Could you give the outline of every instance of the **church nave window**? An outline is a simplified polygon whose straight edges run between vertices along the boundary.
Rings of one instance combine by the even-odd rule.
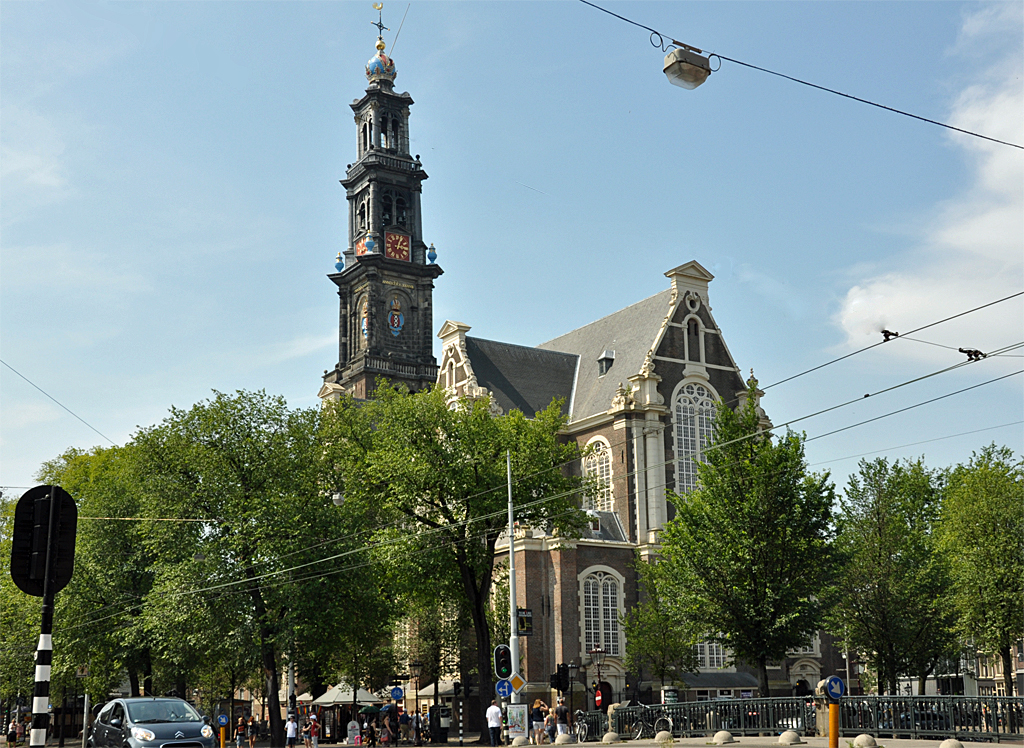
[[[601,511],[613,511],[612,477],[610,451],[606,442],[602,439],[596,439],[591,445],[594,451],[584,458],[583,468],[584,476],[595,480],[598,486],[595,493],[585,497],[586,508]]]
[[[588,575],[583,581],[584,643],[586,652],[601,647],[608,656],[616,657],[620,655],[619,619],[621,585],[615,577],[603,572],[598,572]]]
[[[674,410],[675,422],[675,443],[677,463],[676,470],[676,493],[681,494],[694,490],[697,484],[697,463],[705,461],[704,451],[713,438],[716,408],[712,393],[704,386],[693,382],[684,386],[677,397]]]

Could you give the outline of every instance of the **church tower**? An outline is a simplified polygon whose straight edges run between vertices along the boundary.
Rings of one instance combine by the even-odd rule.
[[[409,155],[409,114],[413,99],[408,93],[396,93],[392,86],[397,73],[394,61],[385,54],[385,41],[378,35],[375,54],[365,66],[369,84],[363,97],[353,102],[357,141],[357,161],[349,166],[341,183],[347,191],[348,209],[348,248],[337,256],[336,272],[327,276],[337,285],[340,301],[338,362],[333,370],[325,372],[320,398],[336,398],[345,393],[361,398],[369,398],[381,378],[406,385],[414,392],[437,382],[437,363],[432,354],[432,283],[442,272],[432,246],[428,249],[422,239],[421,186],[426,177],[418,156]]]

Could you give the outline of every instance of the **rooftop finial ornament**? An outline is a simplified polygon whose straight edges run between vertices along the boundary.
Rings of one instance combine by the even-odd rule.
[[[381,81],[393,82],[396,76],[396,71],[394,63],[384,52],[386,45],[382,37],[383,31],[391,30],[382,23],[382,2],[377,2],[372,5],[379,13],[378,21],[370,23],[378,28],[378,36],[376,46],[377,54],[368,61],[366,67],[366,76],[370,82]]]

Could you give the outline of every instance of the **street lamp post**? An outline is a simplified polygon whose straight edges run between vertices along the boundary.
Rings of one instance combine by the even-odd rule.
[[[595,690],[595,709],[599,709],[598,697],[597,695],[601,689],[601,667],[604,662],[606,654],[602,647],[597,647],[589,652],[591,658],[597,669],[597,684]]]
[[[419,661],[409,662],[409,670],[411,675],[416,681],[415,711],[414,716],[415,746],[422,746],[420,727],[420,712],[418,703],[419,681],[422,670],[422,665]]]

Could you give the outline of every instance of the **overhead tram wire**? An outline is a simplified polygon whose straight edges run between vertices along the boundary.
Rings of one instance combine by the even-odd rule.
[[[243,579],[202,588],[165,594],[175,597],[225,589],[283,574],[320,563],[352,555],[387,545],[394,545],[400,542],[408,542],[408,537],[400,540],[392,539],[364,546],[314,561],[247,579]],[[1010,377],[1024,373],[1023,369],[918,403],[838,429],[805,439],[805,443],[829,436],[957,395]],[[326,572],[303,575],[300,579],[304,581],[370,565],[371,560],[360,564]],[[141,600],[128,606],[124,610],[99,619],[74,625],[68,628],[78,628],[100,622],[117,616],[142,604]],[[583,489],[575,489],[571,491],[540,499],[520,506],[524,508],[560,498],[578,492]],[[493,530],[487,530],[483,533],[471,534],[453,541],[445,541],[435,546],[464,543],[484,536]],[[759,432],[701,450],[704,453],[765,433]],[[415,533],[415,537],[429,535],[449,528],[448,527],[432,528]],[[460,521],[456,526],[467,524],[499,514],[504,514],[505,510],[469,520]],[[294,583],[296,579],[288,579],[267,586],[277,586],[277,584]],[[647,469],[668,464],[675,461],[666,461],[657,465],[647,466]],[[624,477],[634,476],[637,471],[629,471]],[[247,590],[237,590],[236,594],[243,594]],[[668,484],[662,484],[660,488],[666,488]]]
[[[407,542],[408,537],[400,540],[390,539],[363,546],[317,560],[249,578],[232,581],[197,589],[165,594],[174,597],[224,589],[265,579],[370,550],[389,545],[395,545],[401,542]],[[902,408],[838,429],[811,437],[805,438],[805,443],[829,436],[960,394],[1010,377],[1024,373],[1023,369]],[[521,505],[521,509],[557,499],[583,490],[574,489],[570,491],[543,498]],[[713,446],[701,451],[704,453],[757,436],[766,432],[759,432]],[[482,537],[493,530],[488,530],[479,534],[471,534],[453,541],[445,541],[437,546],[465,542],[475,538]],[[430,535],[449,529],[451,525],[439,528],[429,528],[415,533],[415,537]],[[458,522],[455,526],[465,525],[504,513],[503,511]],[[623,477],[631,477],[638,471],[630,471]],[[318,573],[306,578],[313,578],[326,574]],[[670,464],[670,460],[658,465]],[[646,469],[658,466],[652,465]]]
[[[790,426],[795,423],[845,407],[862,401],[866,398],[874,397],[932,377],[979,361],[964,361],[945,368],[854,399],[790,420],[766,430],[768,432]],[[257,576],[252,579],[226,583],[220,586],[228,586],[246,581],[256,581],[260,579],[343,557],[384,544],[383,542],[367,546],[363,546],[317,560],[298,565],[284,570],[280,570]],[[486,521],[500,515],[504,515],[505,509],[463,520],[436,528],[429,528],[417,534],[426,534],[441,532],[476,522]],[[279,558],[295,555],[336,542],[350,541],[354,540],[352,534],[319,542],[311,546],[291,552]],[[584,489],[577,488],[572,490],[519,505],[520,509],[524,509],[577,493]],[[109,519],[165,521],[196,522],[218,522],[222,520],[200,519],[143,518],[104,518]],[[901,412],[972,389],[981,385],[975,385],[902,410],[891,413],[863,422],[866,423]],[[713,445],[696,453],[683,454],[682,457],[693,456],[736,443],[757,435],[753,434],[717,445]],[[563,468],[583,458],[578,457],[560,464],[516,479],[517,482],[551,470]],[[366,530],[359,534],[368,535],[381,529],[402,529],[406,519],[417,521],[411,517],[402,520],[393,522],[382,528],[375,530]],[[986,355],[990,357],[998,355],[1003,351],[1010,350],[1024,346],[1024,342],[1019,342],[993,351]],[[506,487],[502,485],[474,494],[466,498],[476,498],[498,490],[504,491]],[[668,460],[660,463],[645,466],[645,470],[672,464],[676,460]],[[624,438],[623,441],[609,446],[622,446],[630,440]],[[625,477],[632,477],[636,471],[629,471]],[[846,430],[855,426],[850,426],[831,433]],[[814,437],[814,439],[820,438],[829,434]],[[991,380],[981,384],[986,384],[996,380]]]
[[[934,442],[946,440],[963,436],[1024,424],[1024,419],[988,427],[958,433],[915,442],[862,453],[823,461],[815,463],[809,463],[807,467],[814,467],[818,465],[828,464],[871,455],[883,453]]]
[[[785,79],[800,84],[917,120],[988,141],[1024,150],[1024,145],[1008,142],[911,113],[813,83],[765,68],[712,52],[708,57],[714,57]],[[611,11],[587,0],[580,0],[580,2],[621,20],[650,32],[652,45],[666,51],[670,46],[688,46],[654,29]],[[666,38],[672,41],[666,43]]]
[[[114,446],[118,446],[115,442],[71,410],[66,406],[18,371],[5,361],[0,358],[1,363],[22,379],[44,395],[83,424]]]
[[[982,305],[913,329],[905,333],[887,340],[880,341],[831,360],[763,387],[764,390],[783,384],[805,375],[852,357],[866,351],[877,347],[893,340],[897,340],[905,335],[910,335],[954,319],[1009,300],[1024,295],[1024,290]]]

